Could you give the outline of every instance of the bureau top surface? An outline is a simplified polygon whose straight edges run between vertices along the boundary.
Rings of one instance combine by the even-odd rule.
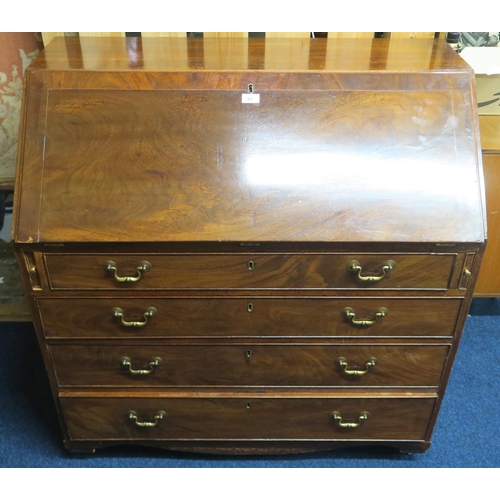
[[[69,71],[81,70],[124,71],[201,71],[291,71],[295,72],[320,71],[446,71],[471,70],[466,62],[455,54],[443,40],[425,39],[346,39],[238,38],[138,37],[56,37],[30,66],[30,70],[43,69]]]
[[[52,41],[27,72],[16,190],[14,237],[16,242],[231,242],[483,242],[485,237],[484,206],[473,73],[445,42],[437,40],[318,40],[61,38]]]

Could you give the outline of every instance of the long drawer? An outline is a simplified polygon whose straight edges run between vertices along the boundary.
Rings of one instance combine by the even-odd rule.
[[[62,397],[61,402],[70,436],[75,440],[285,440],[421,440],[425,438],[435,400],[431,398],[306,398],[302,397],[258,398],[189,398],[67,397]]]
[[[327,386],[386,387],[438,387],[449,348],[449,345],[315,345],[211,345],[195,346],[175,345],[163,346],[121,345],[104,346],[72,345],[54,345],[50,348],[59,387],[139,387],[168,386],[176,387],[209,386],[251,386],[255,387],[284,386],[306,387]]]
[[[112,298],[66,298],[62,299],[44,298],[38,300],[45,338],[94,338],[241,337],[327,337],[331,336],[362,337],[383,337],[452,336],[463,299],[325,298],[176,298],[162,299],[141,296],[133,298],[125,298],[119,296]]]
[[[169,254],[136,255],[117,254],[44,254],[50,285],[53,290],[93,289],[302,289],[448,289],[456,254],[231,254],[193,254],[189,255]]]

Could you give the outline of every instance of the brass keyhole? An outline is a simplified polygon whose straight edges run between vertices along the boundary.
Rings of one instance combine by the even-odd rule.
[[[248,270],[253,271],[255,268],[255,263],[253,261],[249,261],[248,264]]]
[[[247,359],[248,358],[252,357],[253,353],[251,350],[247,350],[246,355]]]
[[[254,308],[253,304],[251,303],[249,303],[247,307],[247,311],[250,313],[252,313]]]
[[[251,403],[249,402],[246,403],[246,408],[249,409],[251,409]]]

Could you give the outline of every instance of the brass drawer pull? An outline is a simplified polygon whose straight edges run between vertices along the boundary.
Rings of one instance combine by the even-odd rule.
[[[396,262],[389,260],[384,263],[381,270],[381,274],[378,276],[361,276],[363,269],[359,262],[355,260],[351,260],[353,261],[348,262],[346,267],[349,272],[357,273],[358,280],[365,282],[374,282],[382,280],[385,277],[387,272],[393,271],[396,267]]]
[[[149,307],[143,312],[144,321],[126,321],[124,318],[124,313],[122,309],[118,307],[114,307],[111,311],[112,316],[115,318],[120,318],[121,324],[126,327],[144,327],[147,323],[150,318],[154,317],[157,313],[157,309],[153,307]]]
[[[356,428],[360,426],[362,422],[367,420],[369,416],[368,412],[364,411],[359,414],[358,421],[356,422],[343,422],[342,416],[341,415],[338,411],[334,411],[331,415],[337,421],[338,425],[342,428]]]
[[[119,276],[117,266],[115,262],[110,260],[104,262],[102,266],[106,271],[114,273],[114,278],[116,281],[121,283],[126,282],[136,282],[140,280],[142,276],[142,273],[145,273],[151,270],[152,267],[150,263],[146,261],[141,261],[137,264],[136,268],[137,274],[134,276]]]
[[[161,358],[157,357],[152,358],[149,363],[150,369],[141,369],[137,370],[132,368],[132,363],[129,357],[122,357],[120,361],[121,366],[128,369],[128,372],[133,375],[148,375],[152,373],[156,367],[158,367],[161,363]]]
[[[137,415],[136,411],[129,411],[127,415],[129,419],[133,420],[136,426],[144,428],[145,427],[154,427],[158,425],[160,420],[162,420],[167,415],[165,411],[160,411],[155,414],[152,421],[139,421]]]
[[[378,360],[375,358],[370,358],[365,364],[366,369],[362,370],[348,369],[348,363],[345,357],[340,357],[336,360],[336,364],[341,368],[344,374],[354,376],[360,376],[364,375],[368,373],[369,369],[373,367],[377,364]]]
[[[353,325],[360,326],[369,326],[375,324],[379,319],[383,318],[388,315],[388,309],[384,307],[380,307],[375,311],[373,319],[356,319],[356,315],[353,309],[349,307],[344,307],[341,311],[341,315],[345,318],[349,320]]]

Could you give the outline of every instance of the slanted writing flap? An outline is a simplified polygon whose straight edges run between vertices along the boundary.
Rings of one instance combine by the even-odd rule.
[[[469,113],[460,91],[356,91],[260,90],[258,103],[242,103],[242,91],[226,90],[49,90],[46,120],[46,143],[44,152],[39,236],[41,241],[139,241],[478,241],[483,239],[476,153]]]

